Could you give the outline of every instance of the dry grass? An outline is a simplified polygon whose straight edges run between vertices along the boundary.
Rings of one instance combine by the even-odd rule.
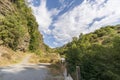
[[[59,55],[55,53],[51,53],[47,54],[46,53],[40,56],[35,54],[33,54],[30,60],[30,63],[54,63],[58,61],[59,61]]]
[[[32,53],[33,54],[30,59],[29,62],[32,63],[37,63],[35,64],[39,63],[39,56],[36,55]]]
[[[58,62],[56,63],[55,63],[49,66],[50,70],[51,73],[56,76],[56,75],[60,75],[62,72],[62,67],[60,63]]]
[[[64,80],[63,72],[62,65],[61,66],[60,62],[55,62],[57,63],[53,63],[53,64],[49,66],[50,73],[50,77],[49,75],[46,80]]]
[[[47,54],[49,53],[45,53],[42,55],[37,55],[34,53],[27,53],[29,52],[24,53],[19,51],[16,51],[16,52],[12,50],[9,48],[2,46],[0,46],[0,66],[6,66],[12,64],[18,63],[25,57],[27,56],[25,55],[31,54],[32,54],[32,55],[29,61],[31,63],[54,63],[60,60],[58,59],[60,58],[58,54],[54,53],[51,53]]]
[[[0,47],[0,66],[7,66],[13,64],[15,64],[21,62],[27,55],[31,54],[31,56],[29,62],[32,63],[36,63],[34,64],[39,63],[52,63],[52,65],[48,66],[49,68],[50,73],[48,77],[46,77],[47,79],[45,80],[64,80],[64,78],[62,74],[63,74],[62,69],[62,67],[60,63],[59,62],[59,58],[60,58],[58,54],[54,53],[45,54],[41,56],[37,55],[33,53],[29,53],[17,52],[19,51],[16,52],[8,48],[1,46]]]
[[[12,64],[18,63],[19,62],[25,57],[26,53],[18,52],[19,51],[16,52],[6,47],[2,46],[0,46],[0,66],[6,66]]]

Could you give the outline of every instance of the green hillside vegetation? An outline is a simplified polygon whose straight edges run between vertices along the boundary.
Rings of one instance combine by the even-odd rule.
[[[48,62],[53,62],[58,61],[59,55],[57,54],[56,53],[54,49],[49,48],[49,46],[45,45],[43,42],[43,37],[38,30],[38,25],[34,16],[33,15],[31,8],[29,7],[28,6],[29,3],[25,2],[27,0],[0,0],[0,66],[3,65],[7,65],[18,62],[28,54],[28,55],[32,53],[32,55],[30,61],[31,63]],[[55,56],[57,57],[53,59],[53,56]],[[16,58],[20,57],[19,58],[19,59]],[[12,56],[13,55],[15,56]]]
[[[79,37],[80,38],[73,38],[73,41],[62,47],[58,49],[58,52],[67,56],[66,57],[68,72],[70,73],[75,77],[76,66],[80,66],[81,74],[82,79],[80,80],[120,80],[120,25],[115,25],[117,26],[107,26],[103,28],[99,29],[94,32],[87,34],[83,35],[82,33]]]
[[[44,46],[42,36],[38,30],[38,25],[35,19],[35,18],[32,13],[31,9],[26,5],[24,0],[0,0],[0,45],[4,45],[5,46],[13,49],[14,50],[29,51],[29,50],[33,52],[39,52],[44,49]]]
[[[80,38],[73,37],[73,41],[62,47],[57,49],[56,53],[56,49],[51,49],[46,45],[43,43],[43,39],[42,36],[38,30],[38,25],[35,18],[32,13],[31,8],[29,8],[25,2],[25,0],[0,0],[0,65],[2,62],[4,66],[4,64],[3,60],[7,59],[6,60],[8,63],[10,59],[13,59],[9,64],[13,62],[15,63],[21,61],[19,60],[16,61],[16,59],[21,58],[27,54],[22,53],[30,51],[37,54],[32,56],[31,62],[37,62],[35,63],[42,62],[54,62],[53,60],[57,57],[56,61],[59,57],[58,53],[56,54],[58,51],[61,55],[65,55],[67,63],[68,72],[72,74],[72,76],[76,76],[75,75],[76,66],[80,66],[81,72],[82,80],[120,80],[120,25],[112,26],[107,26],[96,31],[88,34],[83,35],[82,33],[79,37]],[[17,53],[16,55],[17,51],[23,51],[18,54]],[[42,54],[43,57],[41,59]],[[36,55],[40,55],[40,56],[38,56]],[[42,53],[47,53],[45,54]],[[52,54],[49,53],[54,53]],[[25,54],[23,55],[20,54]],[[54,56],[55,58],[52,57]]]

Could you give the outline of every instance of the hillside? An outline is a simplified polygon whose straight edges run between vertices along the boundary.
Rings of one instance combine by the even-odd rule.
[[[38,25],[33,15],[32,16],[32,12],[30,8],[28,8],[24,1],[25,0],[0,0],[0,45],[4,45],[5,46],[13,49],[14,50],[26,51],[30,50],[31,51],[36,51],[40,46],[43,50],[44,48],[44,46],[42,36],[38,30]]]
[[[79,66],[81,71],[81,76],[82,80],[120,80],[120,69],[119,71],[120,65],[120,31],[120,25],[115,25],[117,26],[107,26],[103,28],[99,29],[94,32],[87,34],[81,34],[79,37],[79,38],[74,37],[72,42],[71,42],[64,46],[58,49],[58,52],[61,52],[59,53],[66,56],[66,58],[68,71],[75,79],[76,73],[76,66]]]
[[[26,2],[24,1],[26,0],[0,0],[0,65],[7,65],[12,63],[16,63],[20,61],[21,59],[25,57],[26,54],[33,53],[37,53],[33,55],[33,59],[32,62],[35,62],[34,58],[37,58],[37,62],[40,62],[39,58],[40,60],[41,55],[47,55],[47,50],[45,50],[50,48],[44,44],[42,36],[38,30],[38,25],[34,16],[33,16],[31,8],[28,7]],[[47,58],[43,59],[46,60],[46,59]]]

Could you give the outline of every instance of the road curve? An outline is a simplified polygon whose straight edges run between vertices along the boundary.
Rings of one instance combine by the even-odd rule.
[[[47,66],[48,65],[50,64],[23,64],[21,65],[17,65],[11,66],[0,68],[0,80],[50,80],[48,79],[46,78],[50,75],[48,74],[49,72]]]

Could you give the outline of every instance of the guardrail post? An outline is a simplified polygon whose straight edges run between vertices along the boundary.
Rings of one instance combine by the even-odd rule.
[[[76,80],[81,80],[80,68],[79,66],[76,66]]]

